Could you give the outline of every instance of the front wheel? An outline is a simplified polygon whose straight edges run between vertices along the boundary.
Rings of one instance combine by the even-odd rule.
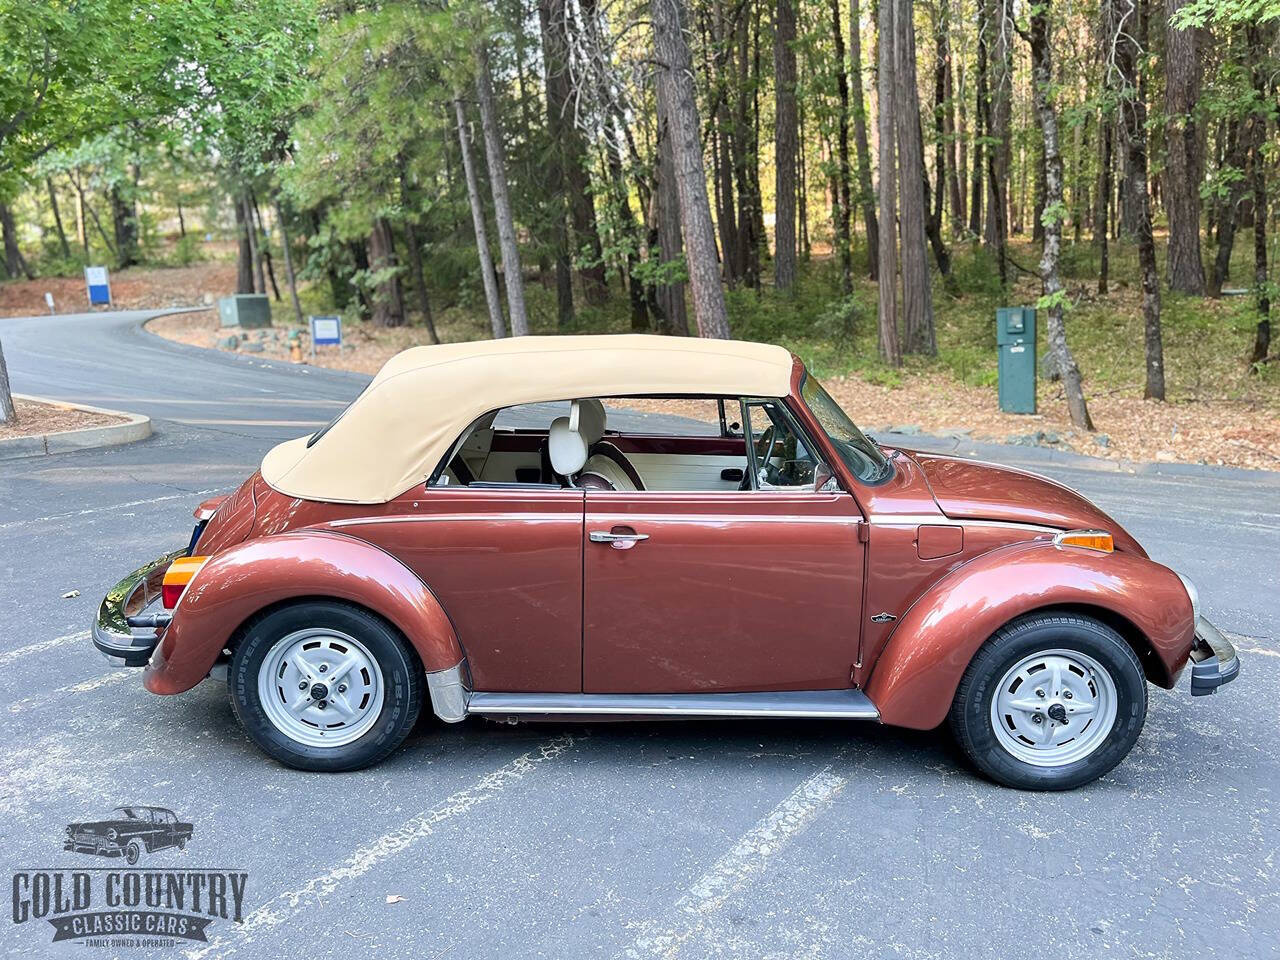
[[[125,856],[127,863],[131,866],[135,865],[140,861],[142,849],[138,841],[132,840],[126,845]]]
[[[1131,751],[1145,722],[1147,706],[1146,682],[1140,663],[1130,646],[1110,627],[1089,617],[1066,614],[1038,614],[1018,619],[999,630],[978,651],[961,680],[949,716],[957,742],[981,772],[998,783],[1021,789],[1064,790],[1087,784],[1113,769]]]
[[[281,608],[252,623],[235,650],[228,675],[233,708],[252,739],[268,754],[288,766],[311,771],[345,771],[367,767],[385,758],[405,739],[418,717],[424,697],[420,663],[396,631],[370,612],[340,602],[318,601]]]

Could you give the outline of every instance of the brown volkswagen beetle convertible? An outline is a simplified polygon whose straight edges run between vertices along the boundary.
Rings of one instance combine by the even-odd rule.
[[[1190,664],[1190,694],[1210,694],[1239,673],[1234,647],[1200,614],[1193,584],[1151,559],[1121,526],[1078,494],[1048,479],[993,465],[884,447],[865,436],[796,358],[782,348],[751,343],[638,336],[518,338],[414,348],[391,359],[353,404],[317,433],[278,445],[235,493],[200,504],[190,546],[141,567],[106,595],[92,633],[94,644],[116,662],[146,667],[144,685],[155,694],[182,694],[209,676],[226,678],[235,711],[258,746],[284,764],[311,770],[349,770],[378,762],[404,741],[426,701],[441,720],[697,717],[855,718],[926,730],[947,720],[972,763],[996,782],[1056,790],[1084,784],[1112,769],[1131,750],[1146,720],[1148,682],[1172,689]]]

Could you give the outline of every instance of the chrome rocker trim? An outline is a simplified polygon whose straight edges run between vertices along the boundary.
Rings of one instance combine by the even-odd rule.
[[[452,667],[426,675],[433,710],[442,721],[455,723],[470,715],[496,717],[553,716],[714,717],[805,718],[846,718],[879,720],[879,711],[860,689],[834,690],[664,694],[608,694],[472,692],[467,681],[466,659]]]
[[[169,619],[165,613],[145,613],[148,607],[160,600],[163,575],[173,560],[186,554],[186,550],[177,550],[142,566],[125,577],[108,592],[101,603],[91,630],[93,645],[117,666],[142,667],[146,665]]]
[[[1215,626],[1203,617],[1199,617],[1196,626],[1196,634],[1191,653],[1191,696],[1201,696],[1213,694],[1221,686],[1237,678],[1240,670],[1240,662],[1233,644],[1223,636]]]

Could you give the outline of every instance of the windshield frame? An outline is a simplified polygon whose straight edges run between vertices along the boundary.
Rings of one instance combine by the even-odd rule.
[[[856,481],[866,486],[879,486],[890,480],[895,474],[894,464],[881,450],[854,422],[819,381],[805,369],[796,388],[797,395],[841,461]],[[849,436],[843,438],[835,436],[832,425],[840,425]]]

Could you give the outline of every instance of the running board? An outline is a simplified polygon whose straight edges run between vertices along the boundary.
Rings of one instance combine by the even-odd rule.
[[[516,693],[472,692],[466,706],[466,713],[481,715],[621,715],[641,717],[678,717],[682,716],[804,718],[853,718],[879,720],[878,710],[860,689],[737,693],[638,694]]]

